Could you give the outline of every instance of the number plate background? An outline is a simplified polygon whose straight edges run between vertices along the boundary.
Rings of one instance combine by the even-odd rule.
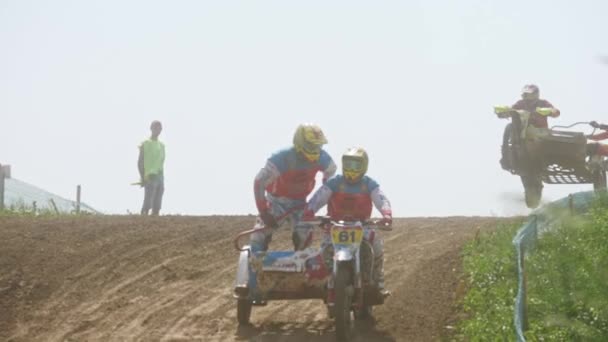
[[[334,244],[347,244],[360,243],[363,238],[363,230],[360,226],[355,228],[332,229],[332,240]]]

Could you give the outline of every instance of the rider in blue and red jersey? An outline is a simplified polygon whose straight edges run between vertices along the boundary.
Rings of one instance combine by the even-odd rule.
[[[273,229],[258,231],[251,235],[251,247],[254,252],[267,249],[273,233],[286,219],[290,222],[295,249],[300,250],[309,246],[311,242],[311,227],[307,225],[297,225],[306,204],[307,197],[315,187],[315,178],[318,172],[322,172],[324,182],[336,173],[336,165],[328,153],[321,148],[328,142],[323,132],[316,124],[301,124],[296,130],[293,140],[293,146],[278,151],[271,156],[255,178],[254,187],[255,200],[259,215],[255,228],[268,227]]]
[[[378,183],[366,174],[368,166],[368,156],[364,148],[350,148],[342,155],[342,175],[338,175],[328,180],[311,198],[303,215],[303,221],[314,219],[314,213],[327,204],[328,208],[328,213],[332,220],[339,221],[339,220],[350,221],[354,220],[365,221],[370,219],[374,205],[383,218],[379,224],[392,225],[392,209],[389,201],[381,190]],[[380,292],[384,295],[388,294],[384,287],[383,252],[383,242],[380,235],[376,235],[374,230],[365,228],[364,237],[372,246],[374,254],[373,280]],[[331,244],[331,238],[329,234],[324,234],[322,248]]]

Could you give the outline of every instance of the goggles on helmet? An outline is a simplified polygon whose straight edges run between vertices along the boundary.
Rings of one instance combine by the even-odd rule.
[[[320,157],[321,150],[321,146],[310,143],[311,142],[304,141],[304,143],[299,147],[301,147],[300,152],[310,161],[315,161],[319,159]]]
[[[355,182],[359,181],[365,172],[364,167],[364,161],[360,159],[348,158],[343,158],[342,164],[343,174],[346,179],[351,182]]]
[[[527,100],[537,100],[539,98],[538,93],[533,93],[526,92],[522,93],[522,99]]]
[[[358,159],[346,159],[346,157],[343,161],[343,170],[346,171],[351,171],[360,172],[363,168],[363,161]]]

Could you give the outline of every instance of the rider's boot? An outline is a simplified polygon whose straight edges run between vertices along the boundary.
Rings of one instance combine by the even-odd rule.
[[[374,260],[374,272],[373,277],[377,288],[380,294],[383,298],[390,296],[390,292],[385,288],[384,279],[384,270],[383,266],[384,262],[384,258],[382,254],[375,257]]]

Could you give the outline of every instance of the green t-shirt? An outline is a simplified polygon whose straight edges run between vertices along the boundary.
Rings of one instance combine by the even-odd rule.
[[[144,161],[144,177],[147,177],[149,175],[156,175],[163,174],[163,168],[165,157],[165,147],[163,143],[157,140],[148,139],[141,144],[140,147],[142,150]]]

